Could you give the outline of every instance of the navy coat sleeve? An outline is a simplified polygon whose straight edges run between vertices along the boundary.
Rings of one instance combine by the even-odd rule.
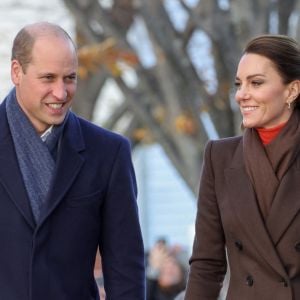
[[[136,201],[137,191],[135,176],[132,164],[129,144],[127,140],[123,139],[115,156],[114,163],[109,179],[108,187],[106,192],[104,204],[102,208],[102,227],[99,245],[102,258],[104,277],[104,284],[108,300],[141,300],[145,298],[144,252],[138,217],[137,205]]]

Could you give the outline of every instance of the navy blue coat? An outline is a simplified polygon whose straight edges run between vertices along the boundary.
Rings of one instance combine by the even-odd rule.
[[[132,165],[129,144],[126,139],[116,134],[100,128],[70,113],[68,120],[65,126],[58,154],[55,175],[45,209],[38,224],[35,223],[18,164],[7,121],[4,101],[0,106],[0,300],[90,300],[99,298],[93,275],[95,256],[99,246],[102,259],[107,300],[144,300],[144,252],[138,217],[136,201],[136,183]]]

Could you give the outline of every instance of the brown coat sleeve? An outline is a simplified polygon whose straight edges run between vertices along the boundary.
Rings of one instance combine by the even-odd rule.
[[[212,167],[212,157],[211,157],[213,142],[209,142],[206,147],[204,157],[204,162],[201,176],[198,203],[198,210],[196,219],[195,236],[193,251],[190,261],[190,271],[185,298],[185,300],[217,300],[221,289],[227,266],[226,264],[225,239],[220,215],[216,197],[215,188],[214,171]]]

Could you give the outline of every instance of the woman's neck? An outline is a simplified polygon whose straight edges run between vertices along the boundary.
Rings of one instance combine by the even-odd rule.
[[[287,122],[283,123],[271,128],[256,128],[256,129],[263,144],[266,145],[273,141],[279,133],[284,126],[285,126]]]

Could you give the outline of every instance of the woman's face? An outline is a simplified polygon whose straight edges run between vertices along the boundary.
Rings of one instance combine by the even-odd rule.
[[[283,80],[271,60],[263,56],[249,53],[242,56],[238,66],[235,84],[237,89],[235,96],[237,102],[240,108],[242,114],[244,127],[249,128],[271,128],[283,123],[287,122],[293,110],[288,108],[287,102],[291,101],[291,97],[290,84],[284,84]]]

